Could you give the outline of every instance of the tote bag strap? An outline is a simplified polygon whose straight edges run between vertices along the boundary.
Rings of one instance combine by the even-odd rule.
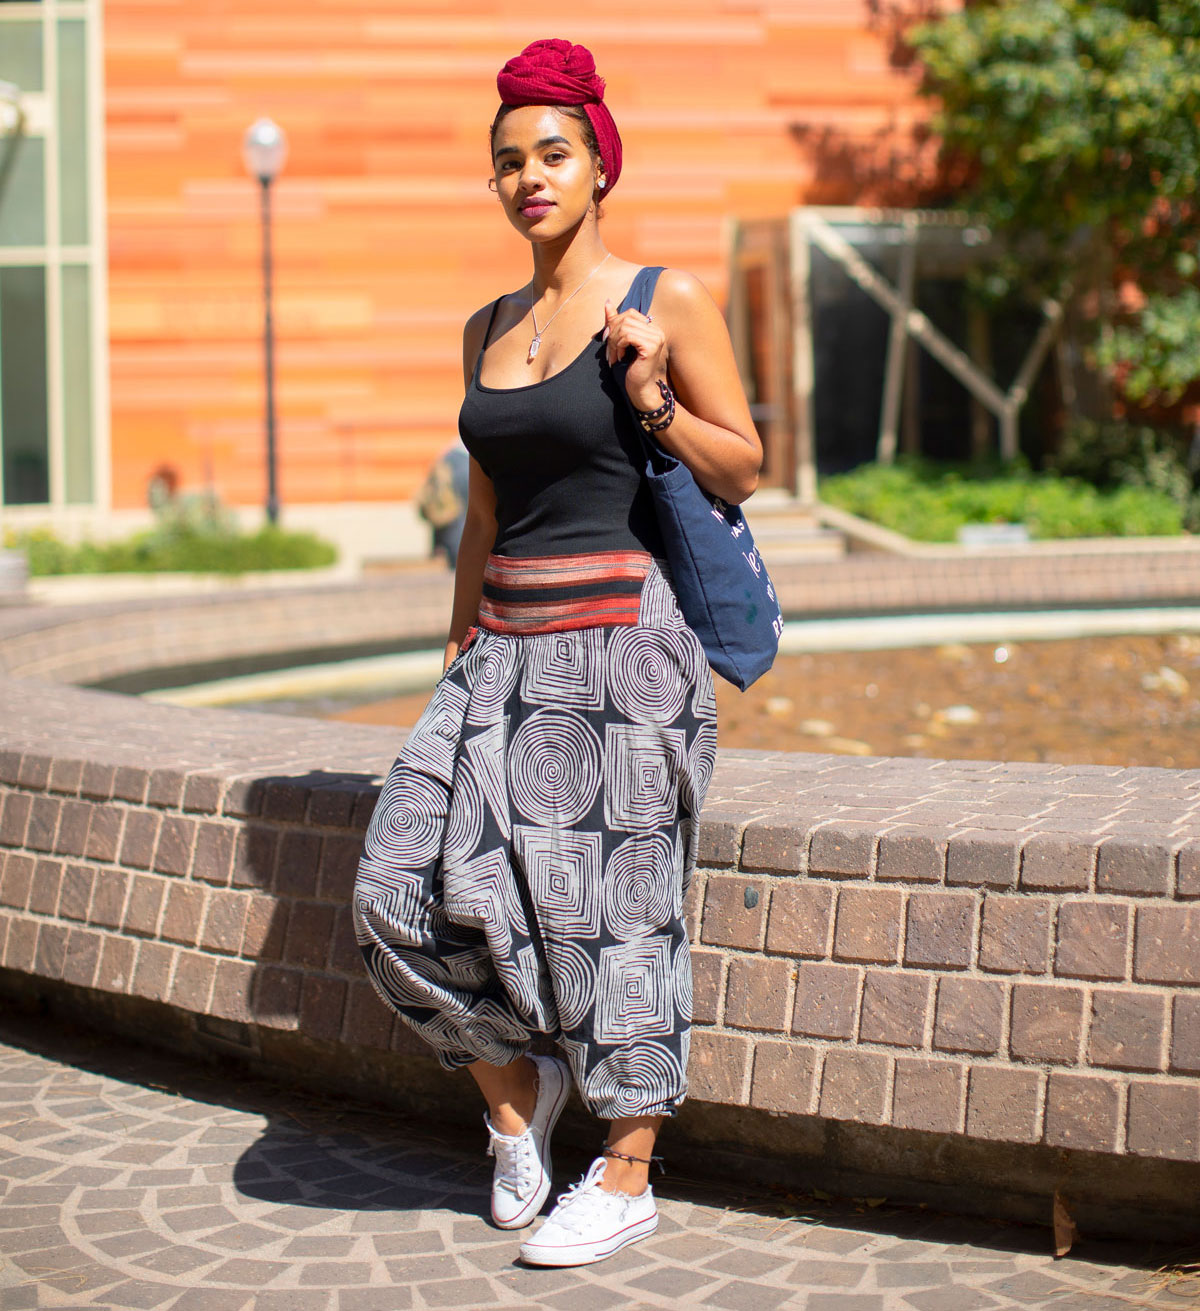
[[[666,270],[661,266],[648,266],[640,269],[636,275],[619,307],[619,311],[634,309],[644,314],[648,313],[659,277]]]
[[[666,269],[662,266],[646,266],[639,270],[617,311],[632,309],[648,315],[659,278]],[[636,411],[625,389],[625,377],[628,367],[627,362],[619,361],[614,370],[627,405],[635,432],[640,440],[647,460],[657,465],[664,459],[674,462],[642,427]]]

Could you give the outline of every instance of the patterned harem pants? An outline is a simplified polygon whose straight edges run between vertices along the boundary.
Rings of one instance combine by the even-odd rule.
[[[388,776],[368,830],[354,895],[355,929],[370,977],[382,998],[433,1046],[443,1067],[456,1069],[478,1058],[502,1066],[524,1054],[534,1033],[552,1035],[567,1059],[585,1104],[600,1118],[673,1113],[685,1095],[692,983],[688,940],[681,920],[683,897],[696,861],[697,822],[715,759],[716,707],[711,674],[700,642],[684,623],[670,583],[652,564],[641,588],[636,624],[517,636],[480,629],[447,670]]]

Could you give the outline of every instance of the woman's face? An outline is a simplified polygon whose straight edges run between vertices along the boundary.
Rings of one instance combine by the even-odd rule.
[[[549,106],[525,106],[510,111],[501,121],[493,140],[493,159],[497,191],[510,221],[529,240],[544,242],[574,228],[587,213],[594,195],[599,169],[583,141],[577,121]]]

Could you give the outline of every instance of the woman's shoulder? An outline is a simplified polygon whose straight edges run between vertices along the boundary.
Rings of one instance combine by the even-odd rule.
[[[483,346],[484,340],[495,311],[500,303],[505,297],[503,295],[482,306],[470,315],[464,326],[463,336],[464,371],[469,363],[473,369],[474,362]]]
[[[683,310],[705,302],[714,303],[712,297],[704,283],[692,273],[681,269],[664,267],[659,276],[655,291],[656,297],[660,297],[670,305],[675,305]]]
[[[464,328],[464,338],[468,339],[476,334],[482,335],[493,312],[499,301],[505,299],[503,295],[488,302],[473,312],[466,321]]]

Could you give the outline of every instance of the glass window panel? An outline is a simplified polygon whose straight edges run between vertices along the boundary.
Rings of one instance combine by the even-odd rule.
[[[63,331],[63,439],[65,498],[68,503],[91,503],[93,496],[92,393],[90,337],[90,313],[91,307],[89,269],[82,265],[63,265],[62,270]]]
[[[86,29],[83,20],[59,22],[59,76],[58,99],[60,146],[61,239],[64,244],[85,244],[88,240],[88,183]]]
[[[12,20],[0,21],[0,79],[13,82],[24,92],[43,91],[43,29],[40,19],[26,20]]]
[[[0,446],[3,458],[4,504],[45,503],[49,501],[49,466],[45,268],[36,266],[0,268]]]
[[[17,140],[14,150],[0,175],[0,246],[44,245],[45,238],[45,141],[41,138],[24,136]]]

